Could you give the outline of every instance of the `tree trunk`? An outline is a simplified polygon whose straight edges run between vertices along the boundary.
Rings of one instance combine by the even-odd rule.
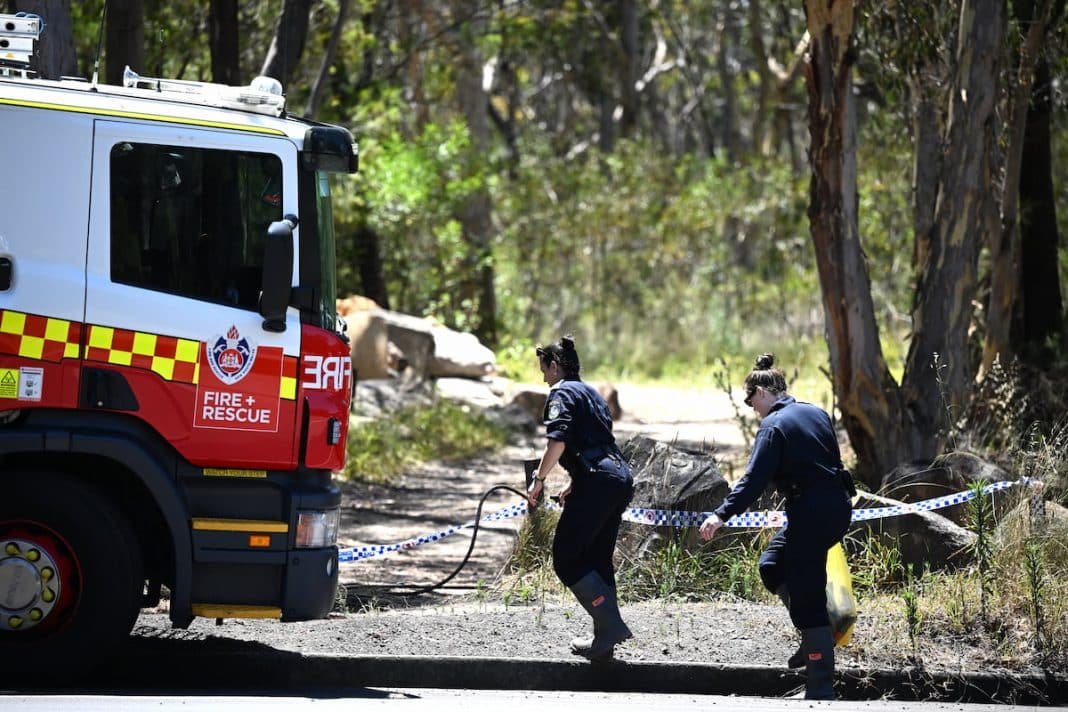
[[[620,29],[620,40],[622,59],[620,70],[620,92],[622,111],[620,122],[620,136],[630,137],[637,126],[639,107],[639,97],[637,86],[639,76],[640,46],[638,13],[635,0],[618,0],[618,6]]]
[[[110,0],[107,5],[105,25],[105,83],[122,86],[125,67],[129,66],[136,72],[144,72],[145,42],[144,28],[145,22],[144,6],[141,0]]]
[[[313,119],[317,117],[322,100],[330,69],[333,64],[351,0],[339,0],[338,13],[330,35],[318,73],[311,90],[305,112],[306,116]]]
[[[293,72],[299,65],[303,52],[308,30],[311,0],[284,0],[282,12],[279,17],[275,34],[261,70],[260,74],[278,79],[285,86]]]
[[[361,294],[373,300],[381,307],[385,309],[391,309],[384,274],[384,263],[382,257],[380,235],[369,227],[364,225],[356,230],[353,236],[354,256],[358,271],[360,276]]]
[[[1025,361],[1044,366],[1051,355],[1050,340],[1059,335],[1062,328],[1062,298],[1058,269],[1058,250],[1059,238],[1052,171],[1051,137],[1052,85],[1050,69],[1045,60],[1040,60],[1036,66],[1034,88],[1027,116],[1020,175],[1021,302],[1018,352]]]
[[[723,13],[718,34],[717,66],[723,99],[723,107],[720,122],[721,133],[720,142],[725,147],[727,160],[732,161],[738,156],[736,123],[737,111],[737,99],[734,87],[734,76],[729,59],[730,51],[729,41],[737,31],[731,3],[727,2],[723,4]]]
[[[1015,301],[1020,291],[1018,257],[1018,213],[1023,147],[1032,92],[1035,63],[1053,6],[1053,0],[1040,0],[1036,2],[1022,2],[1018,0],[1013,4],[1020,27],[1027,30],[1019,55],[1014,88],[1010,97],[1009,124],[1007,134],[1000,229],[992,232],[990,236],[991,270],[986,332],[979,377],[983,378],[998,358],[1003,363],[1009,363],[1014,355],[1010,335]]]
[[[478,338],[492,348],[497,345],[495,283],[491,244],[492,238],[491,199],[487,188],[481,185],[463,202],[458,215],[469,250],[470,274],[465,290],[477,305],[477,317],[474,332]],[[459,59],[456,71],[456,90],[460,111],[465,117],[471,141],[470,149],[474,156],[487,156],[490,146],[488,96],[483,86],[483,64],[481,51],[473,38],[482,37],[484,20],[476,13],[471,13],[462,26],[459,47]],[[454,18],[468,14],[468,0],[453,0]]]
[[[939,182],[942,169],[941,118],[935,96],[921,81],[911,81],[910,86],[914,104],[912,120],[914,137],[913,191],[913,227],[915,235],[912,268],[917,274],[928,257],[934,224]]]
[[[875,490],[888,463],[896,464],[901,454],[902,432],[897,390],[881,353],[868,273],[857,230],[856,131],[851,75],[855,54],[852,44],[855,21],[852,0],[805,0],[805,9],[811,45],[805,72],[809,96],[809,116],[811,172],[809,216],[824,304],[833,382],[845,426],[858,457],[858,478]]]
[[[40,77],[48,79],[58,79],[63,76],[73,76],[77,70],[71,12],[70,0],[24,0],[16,3],[17,11],[35,14],[44,19],[48,29],[40,36],[38,48],[38,60],[36,69]]]
[[[968,340],[977,283],[978,256],[993,205],[992,190],[992,154],[997,86],[997,61],[1003,46],[1005,20],[1003,0],[966,0],[962,5],[954,76],[951,82],[942,179],[928,253],[920,267],[917,298],[913,311],[913,333],[907,358],[903,385],[914,447],[911,456],[926,460],[936,455],[953,421],[967,404],[978,360]]]
[[[235,86],[241,84],[239,65],[239,36],[237,0],[211,0],[209,16],[209,39],[211,56],[212,82]]]
[[[758,90],[757,103],[751,127],[751,140],[752,152],[757,155],[764,153],[768,114],[771,109],[771,99],[773,92],[775,79],[769,67],[767,50],[763,35],[764,29],[763,11],[760,0],[750,0],[748,4],[748,17],[750,46],[758,78]]]

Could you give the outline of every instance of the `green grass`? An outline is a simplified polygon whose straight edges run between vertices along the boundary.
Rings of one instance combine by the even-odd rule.
[[[764,533],[725,535],[712,542],[694,547],[688,546],[680,536],[658,541],[655,546],[649,547],[646,555],[629,561],[620,569],[619,582],[621,593],[627,600],[673,599],[696,600],[708,600],[725,594],[744,600],[763,600],[766,595],[759,578],[757,562],[767,538]]]
[[[406,406],[385,417],[351,427],[348,436],[345,478],[374,482],[389,482],[405,471],[421,463],[433,460],[444,461],[456,460],[499,449],[507,440],[507,430],[471,406],[440,398],[430,406]]]

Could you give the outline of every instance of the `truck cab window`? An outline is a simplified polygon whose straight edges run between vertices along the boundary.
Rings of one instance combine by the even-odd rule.
[[[126,142],[114,145],[110,157],[111,279],[115,282],[253,310],[257,309],[265,235],[270,223],[282,217],[282,167],[277,155],[132,143]]]

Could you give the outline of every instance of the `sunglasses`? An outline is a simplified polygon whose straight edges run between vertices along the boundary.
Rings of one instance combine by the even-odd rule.
[[[752,407],[752,400],[758,390],[759,386],[754,386],[747,391],[747,395],[743,402],[747,407]]]

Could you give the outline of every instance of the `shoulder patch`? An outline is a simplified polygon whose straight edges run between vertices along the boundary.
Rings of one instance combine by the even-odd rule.
[[[547,412],[547,420],[554,420],[558,418],[563,411],[563,407],[560,401],[555,399],[549,401]]]

